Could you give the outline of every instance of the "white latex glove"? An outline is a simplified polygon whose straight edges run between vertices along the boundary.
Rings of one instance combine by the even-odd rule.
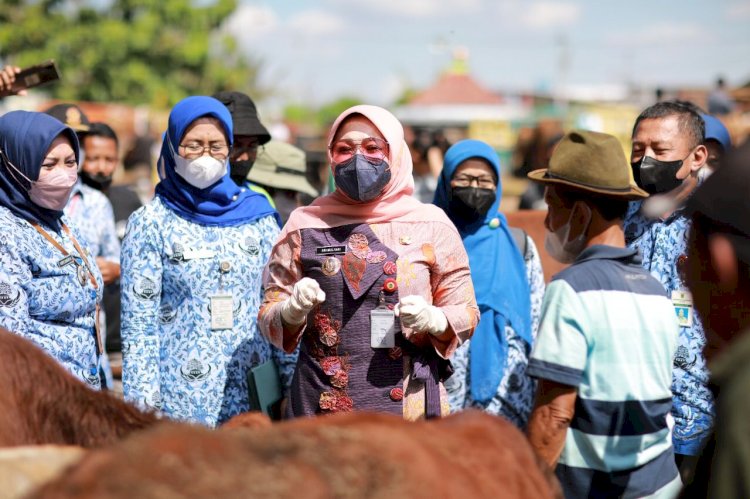
[[[304,323],[308,314],[312,308],[324,301],[326,297],[325,293],[320,287],[317,281],[313,279],[305,277],[295,284],[291,296],[281,304],[281,317],[286,324],[293,326],[298,326]]]
[[[428,304],[422,296],[416,295],[411,295],[401,298],[399,302],[394,308],[394,312],[397,317],[400,317],[403,325],[418,332],[427,332],[435,336],[443,334],[448,329],[448,323],[444,313],[437,307]]]

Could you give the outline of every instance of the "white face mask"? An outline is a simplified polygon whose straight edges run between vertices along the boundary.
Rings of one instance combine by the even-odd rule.
[[[227,160],[222,161],[207,155],[204,155],[192,160],[184,158],[173,152],[173,156],[175,163],[175,171],[179,175],[188,183],[199,189],[204,189],[218,182],[223,176],[227,174]]]
[[[553,231],[547,231],[545,238],[545,249],[554,259],[564,264],[569,264],[575,261],[575,260],[585,248],[586,242],[586,233],[590,224],[592,216],[591,209],[585,204],[577,201],[570,213],[568,221]],[[569,241],[571,221],[577,206],[582,206],[587,211],[586,220],[583,230],[574,240]]]

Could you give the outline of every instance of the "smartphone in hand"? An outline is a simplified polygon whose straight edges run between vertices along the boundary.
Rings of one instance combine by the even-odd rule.
[[[41,64],[28,67],[23,69],[15,75],[15,80],[10,88],[5,95],[12,95],[17,93],[22,90],[38,86],[51,81],[59,80],[61,76],[54,60],[50,60]]]

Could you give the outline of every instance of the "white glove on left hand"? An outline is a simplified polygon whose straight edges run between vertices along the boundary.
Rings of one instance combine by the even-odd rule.
[[[427,332],[435,336],[445,333],[448,327],[448,323],[444,313],[437,307],[428,304],[422,296],[416,295],[410,295],[401,299],[394,309],[395,315],[401,319],[403,325],[418,332]]]

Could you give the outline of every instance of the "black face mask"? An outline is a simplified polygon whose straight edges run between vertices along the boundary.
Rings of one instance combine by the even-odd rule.
[[[666,161],[660,161],[648,156],[644,156],[640,161],[631,163],[635,182],[640,187],[650,194],[659,194],[667,192],[679,187],[683,181],[675,176],[683,164],[683,160],[664,162]]]
[[[107,176],[99,173],[95,174],[90,174],[83,170],[79,171],[79,176],[84,184],[97,190],[101,191],[105,191],[109,188],[111,184],[113,179],[112,175]]]
[[[472,222],[483,218],[492,206],[496,199],[496,193],[494,190],[475,187],[453,187],[451,193],[451,198],[449,202],[449,208],[451,212],[466,222]]]
[[[388,163],[384,160],[374,163],[369,160],[362,155],[356,154],[349,160],[336,166],[334,172],[335,186],[340,189],[351,199],[363,202],[367,202],[376,198],[391,179],[391,173]]]
[[[254,164],[255,160],[242,160],[240,161],[230,161],[230,176],[235,183],[239,184],[243,184],[247,180],[247,176],[251,170]]]

